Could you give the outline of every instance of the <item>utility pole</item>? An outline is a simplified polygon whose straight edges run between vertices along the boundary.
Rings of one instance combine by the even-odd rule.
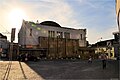
[[[10,51],[9,60],[12,60],[12,56],[13,50],[13,42],[11,42],[10,45]]]
[[[12,28],[11,34],[11,38],[10,47],[9,60],[13,60],[12,59],[13,54],[12,56],[13,53],[13,42],[15,39],[15,32],[16,28]]]

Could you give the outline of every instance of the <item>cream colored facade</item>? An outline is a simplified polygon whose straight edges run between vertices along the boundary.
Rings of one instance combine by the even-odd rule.
[[[120,0],[116,0],[116,13],[118,25],[119,33],[118,31],[119,38],[118,43],[116,47],[118,47],[117,50],[118,48],[118,53],[117,51],[119,57],[120,55]]]
[[[117,16],[120,8],[120,0],[116,0],[116,14]]]
[[[40,36],[43,37],[51,37],[58,38],[56,37],[64,38],[68,37],[70,39],[79,39],[79,47],[86,47],[86,41],[87,43],[86,38],[86,29],[76,29],[64,27],[62,27],[58,25],[58,27],[55,26],[41,25],[41,23],[37,23],[26,21],[23,20],[23,22],[20,30],[18,34],[18,41],[19,45],[23,46],[30,45],[30,46],[33,45],[31,46],[36,45],[36,47],[39,43],[38,39]],[[50,24],[54,24],[54,22],[50,22]],[[47,22],[46,24],[48,24]]]
[[[116,13],[118,25],[119,31],[120,33],[120,0],[116,0]]]

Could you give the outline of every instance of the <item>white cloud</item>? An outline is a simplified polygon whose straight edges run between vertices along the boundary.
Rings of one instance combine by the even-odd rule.
[[[4,17],[10,13],[10,9],[11,10],[15,8],[20,8],[24,10],[22,11],[25,11],[28,17],[28,19],[26,20],[30,21],[28,20],[32,21],[36,21],[39,20],[39,22],[41,22],[47,20],[52,20],[59,23],[61,26],[78,28],[77,25],[78,27],[79,23],[75,18],[74,20],[74,12],[69,4],[67,3],[63,0],[39,0],[41,1],[35,0],[28,0],[27,2],[27,0],[23,2],[24,1],[19,0],[15,1],[17,0],[9,0],[11,1],[6,0],[0,4],[2,4],[2,7],[1,5],[0,9],[2,12],[2,17],[0,14],[0,18],[1,16],[3,20],[0,20],[0,23],[5,26],[6,26],[6,29],[10,29],[9,30],[11,33],[11,28],[14,26],[9,22],[7,17]],[[18,32],[18,28],[19,29],[21,25],[18,25],[17,30]],[[2,9],[5,8],[4,10]],[[80,26],[79,27],[80,29]]]
[[[63,1],[65,0],[59,0],[61,1],[57,0],[52,0],[51,4],[45,3],[41,4],[41,6],[38,2],[37,4],[39,5],[31,5],[31,9],[33,10],[30,10],[30,17],[31,15],[30,19],[32,20],[35,19],[33,20],[37,19],[41,21],[39,22],[46,20],[53,20],[59,23],[60,23],[61,26],[63,26],[76,27],[75,24],[78,24],[77,20],[76,20],[72,17],[74,17],[74,12],[71,7],[70,5],[65,2]],[[35,11],[38,10],[38,9],[40,10],[36,13],[37,12],[31,12],[35,10]]]
[[[39,22],[41,22],[47,20],[52,20],[58,23],[62,26],[65,27],[80,28],[87,27],[85,26],[80,25],[82,24],[81,22],[87,21],[85,20],[81,20],[81,21],[74,18],[74,17],[76,13],[77,12],[74,12],[73,8],[66,2],[64,1],[66,0],[5,0],[4,2],[3,0],[1,4],[0,2],[0,12],[1,10],[0,17],[0,24],[2,24],[7,29],[11,32],[10,29],[13,27],[12,24],[11,25],[7,19],[7,16],[12,8],[20,8],[24,10],[22,11],[25,11],[28,17],[29,18],[25,20],[35,21],[39,20]],[[101,37],[103,37],[103,39],[107,39],[109,38],[107,37],[112,38],[111,35],[112,37],[112,32],[116,31],[117,30],[116,28],[118,27],[113,27],[115,28],[111,28],[107,30],[105,31],[107,32],[103,32],[99,33],[97,29],[87,28],[87,33],[88,41],[90,41],[90,43],[94,43]],[[86,1],[88,0],[76,0],[78,1],[82,4],[86,4]],[[91,3],[88,3],[88,5],[94,8],[96,8],[96,5],[91,5]],[[22,25],[19,25],[19,29],[20,27]],[[86,25],[88,24],[83,24]]]
[[[89,38],[87,38],[90,43],[92,44],[97,42],[101,40],[100,38],[102,37],[102,42],[104,40],[113,39],[113,32],[119,31],[118,30],[116,26],[114,26],[109,28],[104,32],[99,32],[98,30],[94,29],[90,28],[92,29],[88,29],[87,37]]]

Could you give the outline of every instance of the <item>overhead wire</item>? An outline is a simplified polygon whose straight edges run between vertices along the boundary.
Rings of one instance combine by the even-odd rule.
[[[11,34],[4,26],[0,24],[0,28],[4,28],[2,29],[6,31],[1,33],[5,34]]]

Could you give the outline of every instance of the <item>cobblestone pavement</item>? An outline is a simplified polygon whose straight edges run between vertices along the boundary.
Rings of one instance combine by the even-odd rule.
[[[118,80],[119,74],[119,70],[118,61],[111,60],[107,61],[107,67],[104,71],[102,68],[101,61],[97,60],[95,60],[91,63],[87,63],[89,62],[85,60],[41,60],[37,62],[31,62],[23,63],[25,62],[12,61],[9,74],[7,78],[5,76],[6,71],[8,67],[9,61],[0,61],[0,79],[3,80],[35,80],[41,80],[45,79],[50,80],[76,80],[74,79],[81,80]]]

